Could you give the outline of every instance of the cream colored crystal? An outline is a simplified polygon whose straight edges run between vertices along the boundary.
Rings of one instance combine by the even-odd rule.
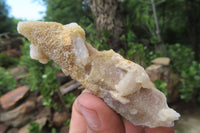
[[[92,93],[100,97],[113,109],[126,119],[136,125],[142,125],[151,127],[166,126],[173,126],[174,120],[178,120],[180,116],[177,112],[167,106],[166,99],[163,93],[156,89],[152,84],[147,74],[141,66],[125,59],[120,55],[112,50],[106,51],[98,51],[85,41],[85,33],[83,29],[75,23],[69,24],[65,26],[54,22],[47,22],[32,21],[28,22],[19,22],[18,27],[18,31],[32,42],[30,54],[33,59],[37,59],[42,63],[47,63],[47,60],[52,59],[61,66],[64,73],[70,74],[72,78],[77,80]]]

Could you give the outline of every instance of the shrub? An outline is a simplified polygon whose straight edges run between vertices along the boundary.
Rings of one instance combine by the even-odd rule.
[[[0,66],[5,67],[5,68],[11,66],[12,65],[16,65],[18,63],[19,59],[14,57],[12,57],[8,55],[5,53],[0,53]]]
[[[188,68],[187,69],[183,69],[180,74],[181,76],[181,80],[180,78],[181,84],[180,83],[179,87],[181,94],[181,99],[183,99],[187,101],[192,100],[190,99],[194,98],[192,99],[197,98],[197,99],[200,103],[200,64],[195,61],[194,61],[190,64],[188,64]]]
[[[171,64],[174,71],[180,73],[184,70],[188,68],[188,66],[192,64],[192,61],[194,61],[194,53],[190,47],[187,47],[183,45],[177,44],[173,44],[175,45],[166,45],[167,52],[167,56],[171,59]]]
[[[0,96],[7,92],[16,88],[17,81],[15,80],[13,76],[2,67],[0,67]]]
[[[179,74],[180,76],[180,83],[178,87],[180,91],[180,98],[186,101],[194,100],[198,100],[200,103],[200,65],[198,62],[194,61],[194,53],[190,47],[187,47],[183,45],[177,44],[173,45],[167,45],[167,53],[168,57],[170,57],[173,70]]]

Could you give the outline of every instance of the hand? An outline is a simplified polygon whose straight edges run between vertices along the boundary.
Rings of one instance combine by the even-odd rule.
[[[126,120],[124,123],[120,116],[116,113],[110,108],[99,98],[89,93],[85,92],[84,92],[76,99],[73,105],[71,122],[70,125],[70,133],[145,133],[174,133],[174,128],[172,127],[165,127],[151,128],[139,126],[136,126]]]

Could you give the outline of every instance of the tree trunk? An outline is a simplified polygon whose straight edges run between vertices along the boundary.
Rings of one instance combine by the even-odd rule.
[[[152,8],[153,10],[153,14],[155,22],[156,29],[156,33],[158,40],[159,43],[163,42],[162,41],[161,34],[160,36],[160,31],[159,24],[157,16],[156,8],[154,0],[151,0]]]
[[[165,47],[164,48],[164,43],[160,34],[160,30],[158,18],[157,16],[156,5],[154,1],[155,0],[151,0],[152,7],[154,19],[156,28],[156,35],[158,39],[158,43],[156,44],[155,49],[157,51],[161,51],[163,54],[164,56],[166,54]]]
[[[120,19],[119,15],[117,12],[118,6],[119,8],[119,4],[118,0],[89,0],[90,6],[93,14],[96,18],[96,26],[98,33],[98,37],[101,37],[103,30],[105,30],[112,33],[111,38],[111,42],[109,45],[111,49],[112,47],[115,51],[116,50],[120,48],[120,37],[122,34],[122,28],[123,24],[122,23],[122,19]]]

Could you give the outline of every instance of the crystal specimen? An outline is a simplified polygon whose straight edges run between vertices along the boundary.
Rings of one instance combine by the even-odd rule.
[[[109,106],[124,118],[136,125],[142,125],[151,127],[166,126],[173,126],[175,120],[176,120],[181,116],[175,111],[167,106],[165,95],[154,87],[144,69],[144,68],[137,64],[127,60],[117,53],[112,50],[106,51],[98,51],[85,41],[85,32],[80,26],[75,23],[64,25],[54,22],[47,22],[31,21],[29,22],[19,22],[18,27],[18,31],[32,42],[30,49],[30,54],[33,59],[37,59],[42,63],[47,63],[50,58],[60,65],[64,73],[70,74],[72,78],[78,81],[93,94],[98,96],[104,100]]]

